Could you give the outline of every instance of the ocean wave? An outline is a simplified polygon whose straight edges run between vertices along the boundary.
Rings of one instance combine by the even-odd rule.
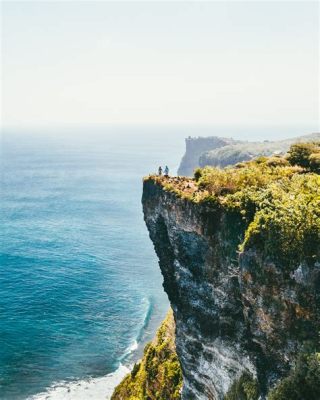
[[[119,384],[126,374],[130,372],[130,367],[120,364],[119,368],[114,372],[102,377],[69,382],[60,382],[53,385],[45,392],[43,392],[28,398],[27,400],[92,400],[106,400],[110,399],[115,387]]]
[[[114,372],[102,377],[96,378],[91,378],[69,382],[63,381],[55,383],[48,388],[47,391],[43,392],[28,398],[27,400],[106,400],[110,399],[115,387],[119,384],[126,374],[130,372],[132,366],[128,365],[124,365],[121,363],[129,360],[131,355],[136,351],[148,325],[153,311],[153,304],[150,298],[145,298],[146,304],[147,304],[142,323],[135,340],[129,345],[119,360],[120,364],[119,368]]]
[[[147,306],[142,325],[137,336],[137,342],[140,342],[147,327],[151,318],[153,310],[153,302],[151,298],[145,298],[144,300],[148,301],[147,302]]]
[[[145,298],[146,304],[147,302],[146,310],[143,317],[143,321],[140,328],[139,329],[136,337],[134,341],[128,346],[126,350],[120,358],[118,361],[123,362],[129,358],[129,356],[137,350],[141,341],[143,337],[147,326],[148,326],[150,318],[151,318],[153,308],[153,304],[150,298]]]

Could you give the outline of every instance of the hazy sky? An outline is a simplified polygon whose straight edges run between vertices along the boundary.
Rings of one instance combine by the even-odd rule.
[[[319,6],[317,2],[228,2],[124,2],[88,1],[16,2],[2,2],[2,119],[4,124],[25,126],[73,123],[82,124],[215,124],[292,125],[313,126],[315,131],[319,122]]]

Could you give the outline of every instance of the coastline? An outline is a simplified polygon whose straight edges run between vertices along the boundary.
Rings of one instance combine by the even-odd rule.
[[[142,350],[146,344],[144,334],[149,324],[153,308],[152,300],[148,299],[148,305],[144,315],[142,325],[135,339],[127,349],[119,360],[119,365],[116,370],[104,376],[93,378],[89,378],[70,381],[62,381],[54,383],[44,391],[26,398],[28,400],[91,400],[110,400],[114,390],[132,369],[135,362],[139,360],[142,355],[139,350]]]
[[[105,376],[101,377],[81,380],[70,382],[62,382],[52,385],[48,390],[35,395],[28,398],[28,400],[90,400],[88,399],[97,400],[109,400],[111,397],[115,388],[131,370],[131,365],[127,366],[120,364],[117,370]]]
[[[124,353],[118,360],[119,364],[118,368],[114,371],[104,376],[92,378],[88,378],[71,381],[63,381],[55,382],[44,391],[28,397],[26,400],[110,400],[115,388],[120,384],[127,374],[131,372],[135,362],[140,361],[143,354],[143,350],[147,342],[145,337],[152,315],[154,305],[150,298],[147,301],[147,306],[143,317],[143,321],[136,337]]]

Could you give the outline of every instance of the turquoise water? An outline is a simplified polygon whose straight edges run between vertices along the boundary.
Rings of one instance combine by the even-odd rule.
[[[168,302],[162,288],[162,280],[153,248],[143,221],[141,206],[142,176],[157,169],[159,164],[168,164],[174,171],[184,150],[183,132],[172,136],[169,131],[164,134],[157,132],[101,129],[97,132],[51,132],[47,133],[13,132],[4,135],[2,143],[1,232],[0,313],[0,399],[25,399],[59,383],[103,376],[117,369],[120,363],[129,363],[141,354],[141,345],[151,337],[168,308]],[[140,346],[134,352],[137,342]]]
[[[291,128],[282,129],[230,128],[209,129],[151,128],[86,129],[58,130],[31,132],[10,132],[3,135],[1,146],[1,193],[0,318],[0,400],[20,400],[42,393],[37,399],[88,399],[87,392],[78,392],[74,397],[49,389],[57,387],[78,388],[78,382],[87,382],[89,378],[105,377],[122,365],[130,364],[140,355],[144,343],[151,338],[168,308],[168,302],[162,288],[162,280],[153,248],[143,221],[141,206],[142,176],[156,170],[158,166],[167,164],[174,173],[184,151],[184,137],[198,133],[203,135],[214,134],[230,136],[240,139],[261,139],[282,138],[311,132],[305,129]],[[89,397],[97,400],[106,396],[102,393]],[[107,380],[102,382],[102,392],[108,384]]]

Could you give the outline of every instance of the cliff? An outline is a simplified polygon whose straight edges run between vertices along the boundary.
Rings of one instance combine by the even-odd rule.
[[[178,175],[182,175],[189,176],[193,175],[194,169],[199,166],[199,159],[202,153],[207,152],[205,151],[216,149],[225,146],[229,144],[234,143],[234,139],[228,138],[228,139],[215,136],[210,137],[196,137],[198,138],[189,137],[185,139],[186,149],[185,153],[181,161],[178,171]]]
[[[166,399],[177,400],[181,398],[181,394],[182,378],[180,365],[175,350],[175,326],[172,311],[170,311],[159,329],[154,340],[145,347],[143,357],[141,361],[135,365],[133,369],[118,386],[115,390],[111,400],[129,400],[146,399],[153,400]]]
[[[275,153],[280,154],[286,153],[292,143],[304,141],[315,141],[320,139],[320,133],[313,133],[315,134],[306,135],[290,139],[278,141],[265,141],[261,142],[237,141],[229,138],[211,137],[202,137],[194,138],[190,137],[186,139],[186,151],[181,161],[178,171],[178,175],[192,176],[195,168],[208,166],[223,167],[236,164],[237,163],[251,160],[259,156],[270,156]]]
[[[223,171],[208,168],[197,172],[196,179],[179,178],[149,177],[145,179],[143,189],[143,208],[145,220],[159,260],[159,264],[164,278],[164,288],[168,295],[173,310],[176,326],[176,348],[183,374],[183,399],[236,399],[264,399],[279,380],[294,371],[299,354],[304,354],[306,346],[314,352],[319,350],[320,231],[320,177],[301,168],[289,166],[285,159],[261,159],[232,169]],[[310,397],[270,394],[270,399],[317,399],[319,394],[313,386]],[[320,373],[315,375],[316,387],[320,385]],[[314,363],[320,372],[318,357]],[[292,390],[292,384],[287,384],[286,390]],[[306,394],[308,384],[303,381]]]

